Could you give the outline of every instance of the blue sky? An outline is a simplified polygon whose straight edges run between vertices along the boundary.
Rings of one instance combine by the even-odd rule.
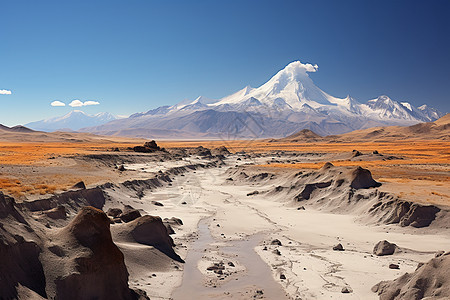
[[[57,100],[68,103],[76,99],[83,101],[95,101],[101,104],[80,108],[89,113],[104,111],[125,115],[202,96],[219,99],[248,85],[256,87],[262,84],[291,61],[298,60],[319,65],[319,71],[310,76],[321,89],[335,96],[343,97],[349,94],[362,103],[385,93],[397,101],[408,101],[417,106],[427,103],[443,111],[450,111],[450,1],[192,1],[153,1],[147,0],[115,1],[2,1],[0,13],[0,90],[12,90],[12,95],[0,94],[0,122],[10,126],[68,113],[72,107],[51,107],[50,102]]]

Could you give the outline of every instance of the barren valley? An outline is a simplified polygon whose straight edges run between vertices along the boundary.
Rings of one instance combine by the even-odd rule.
[[[144,144],[143,140],[114,138],[72,133],[39,134],[26,132],[16,134],[13,142],[8,133],[0,144],[0,223],[2,260],[10,262],[0,264],[0,298],[65,298],[83,285],[77,298],[107,297],[112,300],[111,291],[103,291],[88,284],[93,280],[100,286],[107,282],[115,282],[117,299],[411,299],[449,297],[448,276],[442,275],[441,266],[448,264],[450,213],[450,148],[447,139],[359,142],[355,139],[337,142],[304,140],[164,141]]]

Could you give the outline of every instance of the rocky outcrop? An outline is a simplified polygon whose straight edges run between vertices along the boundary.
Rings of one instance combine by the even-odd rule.
[[[118,208],[110,208],[109,210],[108,208],[107,215],[112,217],[115,218],[122,214],[122,209]]]
[[[4,195],[0,190],[0,219],[5,219],[3,218],[11,217],[15,219],[17,221],[22,223],[26,223],[25,219],[24,218],[21,213],[17,210],[16,205],[14,198]]]
[[[340,213],[357,212],[360,217],[366,221],[377,224],[396,224],[418,228],[427,227],[436,220],[439,226],[448,226],[449,222],[450,211],[446,208],[433,205],[424,205],[400,199],[393,194],[382,192],[376,188],[382,185],[374,180],[370,171],[360,167],[337,167],[327,161],[319,170],[301,171],[285,176],[272,177],[269,173],[257,169],[253,170],[243,167],[230,168],[226,173],[229,177],[225,180],[229,184],[237,185],[244,181],[250,182],[254,185],[261,184],[261,188],[267,188],[262,184],[270,179],[274,181],[273,188],[262,190],[257,190],[257,194],[265,194],[283,201],[290,199],[296,202],[302,201],[302,207],[312,206],[316,209]],[[256,194],[256,192],[246,194],[250,196]],[[276,182],[279,178],[283,181]]]
[[[16,287],[22,286],[35,292],[43,297],[47,296],[45,289],[46,283],[45,277],[42,265],[39,259],[41,249],[39,245],[39,238],[35,233],[16,206],[14,199],[5,195],[0,192],[0,299],[14,299],[18,298]]]
[[[124,223],[130,222],[140,217],[141,217],[141,213],[137,210],[128,205],[125,205],[123,212],[119,215],[117,217],[121,219]]]
[[[38,244],[32,241],[27,241],[20,235],[8,235],[0,229],[0,299],[16,299],[18,295],[16,288],[19,284],[28,288],[34,291],[43,297],[47,296],[45,291],[46,281],[42,265],[39,259],[41,250]]]
[[[128,274],[124,261],[124,256],[112,240],[109,225],[110,221],[104,212],[93,207],[77,208],[85,202],[63,197],[65,205],[41,211],[37,214],[29,211],[26,204],[16,203],[13,198],[3,195],[0,191],[0,299],[43,299],[47,298],[56,299],[147,299],[145,293],[132,291],[128,286]],[[37,216],[41,214],[53,219],[66,218],[66,206],[70,207],[75,210],[80,210],[79,214],[65,227],[48,232]],[[53,205],[59,198],[55,198],[41,202],[45,205],[40,207],[35,201],[30,207],[37,210]],[[31,219],[28,214],[35,216]]]
[[[143,146],[136,146],[132,148],[134,152],[148,153],[152,153],[157,151],[161,151],[164,150],[160,148],[154,140],[153,140],[149,142],[145,142]]]
[[[448,276],[448,271],[450,268],[450,252],[432,259],[428,262],[418,267],[416,271],[410,274],[406,273],[400,277],[392,281],[383,281],[379,283],[372,288],[372,291],[377,293],[381,300],[399,300],[422,299],[450,299],[450,276]]]
[[[174,250],[173,248],[175,245],[160,217],[145,215],[125,224],[115,225],[114,228],[114,235],[119,240],[127,240],[136,242],[153,247],[165,254],[169,257],[179,262],[184,262]]]
[[[58,246],[63,254],[64,267],[46,271],[49,276],[48,289],[51,293],[50,297],[58,299],[138,299],[137,294],[128,287],[128,273],[124,261],[124,256],[117,246],[113,243],[110,230],[110,221],[104,212],[93,207],[84,207],[68,225],[60,230],[53,240],[54,246]]]
[[[351,174],[350,182],[350,186],[355,189],[365,189],[369,188],[378,187],[382,185],[373,179],[370,171],[366,169],[359,167],[358,167],[352,171]]]
[[[44,212],[44,214],[53,219],[65,219],[67,215],[66,214],[66,210],[64,206],[57,206],[57,207]]]
[[[90,189],[84,189],[68,191],[48,198],[31,201],[25,201],[22,205],[26,208],[31,211],[44,211],[52,209],[62,205],[73,210],[77,210],[82,207],[87,206],[91,206],[100,209],[102,209],[105,203],[105,197],[104,193],[101,188],[97,187]]]
[[[231,154],[228,149],[224,146],[220,146],[220,147],[215,148],[211,150],[211,154],[215,156],[219,156],[224,157],[230,154]]]
[[[72,189],[86,189],[86,186],[84,182],[82,181],[79,182],[72,186]]]
[[[441,211],[441,209],[433,205],[423,205],[390,197],[391,199],[387,201],[384,200],[386,194],[380,194],[380,200],[371,207],[369,211],[372,215],[378,215],[383,223],[392,224],[398,223],[401,226],[410,226],[418,228],[429,226],[436,218],[437,213]]]
[[[212,157],[212,155],[211,150],[202,146],[197,146],[199,147],[187,149],[188,154],[190,155],[202,157]]]
[[[319,189],[326,188],[330,186],[332,182],[330,181],[326,182],[319,182],[310,184],[306,184],[303,189],[295,198],[296,202],[297,201],[309,200],[314,190]]]

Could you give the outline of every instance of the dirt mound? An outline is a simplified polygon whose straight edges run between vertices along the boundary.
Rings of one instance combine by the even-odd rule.
[[[105,203],[105,196],[101,188],[96,188],[88,189],[84,189],[69,191],[53,196],[49,198],[41,199],[30,201],[23,202],[23,206],[32,211],[44,211],[52,209],[62,205],[66,206],[67,210],[76,211],[80,208],[86,206],[92,206],[99,209],[102,209]]]
[[[324,171],[334,167],[334,165],[330,162],[326,162],[322,168],[321,167],[320,171]]]
[[[143,146],[136,146],[132,148],[134,152],[148,153],[152,153],[158,151],[162,151],[162,150],[157,144],[154,140],[153,140],[149,142],[145,142]]]
[[[322,136],[319,135],[312,131],[308,129],[304,129],[284,138],[275,141],[286,142],[312,142],[321,141],[323,140]]]
[[[86,189],[86,186],[84,182],[82,181],[79,182],[72,186],[72,189]]]
[[[241,167],[231,168],[225,172],[228,177],[225,182],[229,184],[238,185],[244,182],[251,182],[255,187],[260,186],[256,193],[248,193],[247,196],[258,195],[266,195],[281,202],[292,201],[289,205],[297,206],[300,200],[303,207],[311,206],[316,209],[339,213],[348,213],[353,210],[365,222],[376,224],[398,224],[402,226],[409,226],[419,228],[428,226],[436,220],[439,227],[448,226],[450,218],[450,211],[444,207],[440,208],[433,205],[424,205],[399,199],[395,195],[383,192],[376,188],[382,185],[374,180],[370,171],[360,167],[337,167],[330,163],[326,163],[323,167],[318,170],[291,172],[286,172],[273,177],[263,169],[254,169]],[[271,179],[271,187],[268,188],[267,180]]]
[[[128,287],[128,273],[124,261],[124,256],[117,246],[113,243],[110,230],[110,221],[104,212],[93,207],[84,207],[68,225],[60,230],[53,241],[65,254],[64,261],[64,268],[54,268],[47,271],[51,280],[48,280],[48,290],[54,292],[54,297],[60,299],[136,299],[138,295]]]
[[[147,215],[138,218],[128,223],[114,226],[114,235],[116,240],[123,240],[134,241],[138,243],[154,247],[171,258],[179,262],[185,262],[175,252],[173,248],[175,245],[160,217]]]
[[[202,157],[211,157],[212,155],[211,150],[202,146],[197,146],[199,147],[188,149],[187,152],[190,155]]]
[[[58,207],[51,209],[47,211],[44,211],[44,214],[53,219],[65,219],[67,215],[66,214],[66,210],[64,206],[58,206]]]
[[[374,286],[372,290],[380,295],[380,300],[398,300],[421,299],[425,298],[430,299],[450,299],[450,277],[447,272],[450,268],[450,252],[433,259],[417,268],[416,272],[409,274],[407,273],[392,281],[383,281]]]
[[[375,181],[372,177],[371,173],[368,169],[360,168],[362,167],[358,167],[352,171],[351,174],[350,182],[350,186],[355,189],[364,189],[381,186],[381,184]]]
[[[8,217],[9,216],[13,217],[16,221],[23,223],[27,223],[26,222],[23,216],[18,212],[16,208],[15,201],[12,197],[5,195],[0,191],[0,219],[3,219]]]
[[[372,215],[378,217],[381,222],[388,224],[393,224],[397,223],[402,226],[410,226],[418,228],[429,226],[437,217],[437,213],[441,211],[441,209],[433,205],[423,205],[402,200],[399,199],[381,192],[379,196],[380,201],[376,202],[369,210]]]
[[[0,299],[14,299],[18,298],[18,293],[16,289],[19,285],[34,291],[43,297],[47,296],[45,289],[45,277],[42,265],[39,259],[41,249],[39,245],[39,239],[20,212],[16,208],[14,199],[4,195],[0,191]]]
[[[221,158],[225,158],[227,156],[231,154],[228,149],[224,146],[220,146],[220,147],[215,148],[211,150],[211,154],[214,156]]]

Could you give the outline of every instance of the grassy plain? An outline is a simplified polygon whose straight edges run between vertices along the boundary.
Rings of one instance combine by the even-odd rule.
[[[450,141],[406,141],[375,143],[290,143],[270,142],[266,140],[235,140],[233,141],[160,141],[159,145],[168,149],[173,148],[184,148],[201,146],[211,148],[226,146],[232,153],[241,151],[259,153],[274,151],[285,151],[325,153],[343,153],[357,150],[367,154],[375,150],[383,154],[401,157],[402,159],[367,161],[340,160],[330,161],[336,166],[361,166],[369,169],[377,180],[393,185],[399,190],[397,194],[413,196],[426,202],[441,200],[445,202],[450,201]],[[111,176],[111,171],[98,170],[98,166],[79,163],[75,166],[73,158],[82,155],[98,153],[105,153],[116,147],[122,152],[127,151],[129,147],[140,144],[136,142],[93,141],[80,143],[74,142],[56,143],[58,142],[38,143],[0,142],[0,189],[14,196],[21,196],[25,194],[40,195],[66,189],[79,180],[92,184],[106,180],[107,176]],[[314,163],[274,163],[261,165],[261,167],[283,169],[319,169],[324,162]],[[426,198],[423,191],[426,190]],[[430,185],[430,189],[425,188]]]

